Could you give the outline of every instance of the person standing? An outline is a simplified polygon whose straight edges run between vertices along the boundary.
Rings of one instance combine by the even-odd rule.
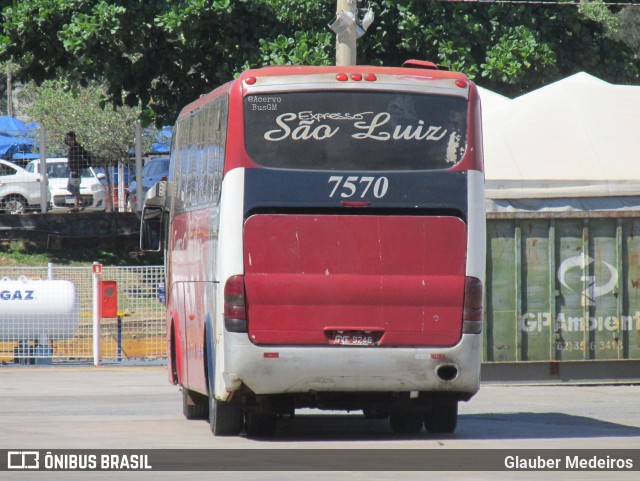
[[[89,153],[76,141],[76,135],[74,131],[69,131],[65,137],[65,144],[69,146],[68,155],[68,164],[70,172],[67,190],[74,196],[74,207],[68,212],[77,212],[82,209],[82,204],[80,194],[81,170],[89,166]]]

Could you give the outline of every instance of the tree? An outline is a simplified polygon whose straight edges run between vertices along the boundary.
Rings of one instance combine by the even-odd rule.
[[[631,83],[640,81],[640,63],[621,42],[611,38],[607,29],[609,18],[604,16],[595,18],[584,13],[571,1],[565,5],[553,4],[519,4],[436,2],[413,0],[388,1],[380,0],[375,3],[377,19],[362,43],[368,61],[397,64],[397,59],[415,56],[429,59],[467,73],[472,78],[486,87],[510,96],[519,94],[582,70],[612,82]]]
[[[22,92],[29,106],[25,112],[30,118],[46,128],[47,136],[47,151],[65,156],[67,148],[63,141],[67,131],[75,131],[79,142],[86,148],[91,155],[94,165],[105,167],[107,178],[107,191],[111,193],[111,183],[110,168],[122,161],[128,164],[131,150],[134,146],[135,126],[140,117],[140,108],[123,106],[104,108],[105,86],[92,82],[85,87],[72,88],[66,80],[44,81],[40,86],[30,85]],[[148,151],[156,134],[155,129],[146,129],[143,138],[143,150]],[[109,194],[106,199],[112,199]]]
[[[44,81],[40,86],[30,85],[23,94],[28,100],[29,106],[26,111],[30,118],[46,128],[47,134],[47,150],[53,152],[66,152],[64,141],[65,132],[76,131],[79,141],[91,154],[95,160],[103,164],[115,164],[124,159],[129,159],[129,152],[134,146],[134,129],[140,115],[140,109],[125,106],[104,108],[105,87],[92,82],[86,87],[72,89],[67,81]],[[143,140],[144,148],[148,149],[152,142],[154,131],[147,131]]]
[[[143,106],[146,119],[154,119],[158,125],[172,123],[182,106],[231,78],[244,68],[273,64],[302,63],[323,65],[334,63],[334,39],[327,26],[335,14],[335,0],[158,0],[141,2],[136,0],[17,0],[0,2],[4,6],[0,40],[0,61],[12,59],[20,65],[19,79],[39,82],[63,76],[72,84],[85,85],[90,81],[106,81],[106,94],[113,105]],[[430,59],[463,71],[486,87],[512,96],[581,70],[616,83],[639,82],[640,61],[629,46],[611,34],[611,20],[613,11],[580,8],[571,0],[566,5],[433,2],[421,0],[371,0],[377,19],[359,43],[359,63],[397,65],[407,58]]]
[[[621,10],[616,16],[617,23],[615,31],[610,34],[612,38],[625,44],[633,51],[636,59],[640,58],[640,6],[636,7],[627,7]]]

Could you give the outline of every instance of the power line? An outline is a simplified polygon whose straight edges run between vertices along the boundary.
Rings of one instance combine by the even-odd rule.
[[[435,0],[442,3],[444,2],[461,3],[489,3],[500,4],[523,5],[584,5],[591,3],[595,5],[612,6],[640,6],[640,3],[620,2],[580,2],[578,1],[572,2],[552,1],[536,0]]]

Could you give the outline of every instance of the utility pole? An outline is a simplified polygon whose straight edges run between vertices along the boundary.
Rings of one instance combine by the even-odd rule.
[[[357,59],[356,41],[363,36],[368,28],[372,23],[374,19],[374,15],[370,2],[366,8],[358,9],[357,4],[363,0],[337,0],[336,17],[329,27],[336,35],[336,65],[341,66],[352,65],[356,65]]]
[[[10,59],[7,63],[7,115],[12,117],[14,113],[13,110],[12,87],[12,63]]]
[[[336,65],[356,65],[356,29],[357,7],[357,0],[337,0],[336,20],[331,27],[336,33]]]

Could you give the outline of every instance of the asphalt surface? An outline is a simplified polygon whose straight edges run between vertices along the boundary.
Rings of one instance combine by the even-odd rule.
[[[469,402],[460,404],[458,430],[452,435],[431,435],[423,431],[420,435],[400,436],[392,433],[386,420],[367,420],[359,413],[308,411],[297,412],[295,417],[282,419],[273,438],[251,439],[244,436],[213,438],[206,421],[188,421],[182,417],[182,397],[178,387],[168,384],[166,367],[83,367],[71,366],[37,367],[0,366],[0,450],[34,449],[49,450],[72,449],[232,449],[245,450],[249,457],[251,449],[422,450],[460,450],[460,457],[476,453],[481,449],[497,449],[506,455],[519,449],[546,450],[546,454],[568,449],[589,449],[602,451],[603,456],[624,449],[640,450],[640,385],[483,385],[479,393]],[[304,479],[369,480],[386,479],[420,480],[427,479],[536,479],[639,480],[639,464],[634,471],[581,471],[455,472],[408,472],[368,471],[365,465],[341,472],[289,471],[285,465],[282,471],[246,472],[207,473],[147,472],[83,472],[0,472],[0,479],[238,479]]]

